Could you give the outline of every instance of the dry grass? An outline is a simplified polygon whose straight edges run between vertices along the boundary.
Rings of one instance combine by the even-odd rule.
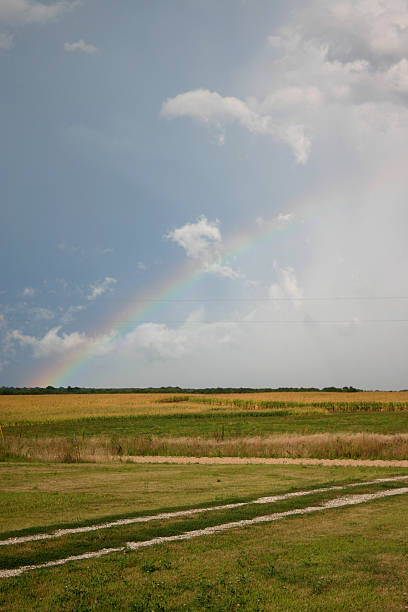
[[[5,458],[10,456],[61,462],[103,462],[136,455],[199,456],[214,456],[318,458],[389,459],[408,459],[408,434],[387,435],[370,433],[340,434],[322,433],[309,435],[289,434],[282,434],[266,437],[246,437],[222,439],[194,437],[167,437],[147,436],[114,438],[106,436],[82,437],[69,439],[60,437],[35,439],[15,436],[6,436],[1,448],[1,455]]]
[[[312,406],[317,409],[329,409],[329,405],[372,405],[374,409],[380,405],[393,405],[408,403],[408,392],[359,392],[355,393],[305,392],[270,392],[266,393],[201,395],[194,396],[161,394],[132,394],[52,395],[0,396],[0,424],[15,423],[23,421],[38,422],[95,417],[151,415],[163,415],[182,412],[191,413],[205,412],[211,406],[227,407],[232,410],[246,405],[251,408],[267,409],[272,403],[275,407],[296,406]]]

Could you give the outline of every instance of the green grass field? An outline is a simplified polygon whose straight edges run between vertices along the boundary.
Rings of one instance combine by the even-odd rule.
[[[181,411],[182,407],[177,407],[180,411],[165,415],[103,416],[73,419],[56,419],[43,422],[22,420],[17,423],[3,425],[4,441],[0,441],[0,458],[14,457],[64,461],[107,461],[110,457],[135,455],[244,456],[277,457],[360,458],[404,459],[408,457],[408,411],[394,412],[347,412],[317,413],[307,409],[302,413],[290,409],[260,412],[236,410],[216,412],[210,410],[194,413]]]
[[[220,436],[223,430],[225,436],[252,436],[276,433],[369,432],[378,433],[408,433],[408,409],[406,412],[390,413],[350,413],[316,414],[312,413],[300,414],[292,414],[288,411],[271,411],[264,413],[243,412],[235,413],[204,413],[190,414],[176,413],[169,415],[150,415],[119,417],[100,417],[62,420],[47,422],[23,422],[13,425],[4,425],[4,434],[28,437],[70,436],[77,435],[118,435],[198,436],[215,437]]]
[[[53,464],[29,462],[25,463],[3,462],[0,466],[1,489],[0,494],[0,531],[2,535],[22,529],[51,528],[57,526],[121,517],[136,512],[157,512],[163,509],[222,503],[300,489],[392,476],[408,473],[408,469],[394,468],[356,467],[245,465],[215,465],[95,464]]]
[[[109,555],[105,558],[71,562],[63,566],[36,570],[16,577],[0,579],[0,609],[16,611],[31,607],[35,610],[235,610],[273,610],[288,609],[317,610],[370,609],[383,610],[398,609],[405,603],[404,593],[408,586],[406,569],[408,552],[405,534],[407,525],[408,495],[370,502],[358,507],[332,509],[300,517],[290,517],[276,523],[247,527],[183,542],[159,545],[143,550]],[[233,509],[208,511],[190,516],[117,527],[47,540],[0,547],[0,569],[9,569],[27,564],[36,564],[156,537],[163,537],[232,521],[319,504],[346,494],[370,493],[402,486],[400,482],[363,485],[372,479],[407,474],[408,470],[388,468],[306,466],[98,465],[22,464],[2,463],[1,476],[5,486],[1,493],[1,539],[14,535],[49,532],[59,527],[99,524],[104,521],[187,508],[209,507],[232,502],[249,501],[267,495],[339,485],[347,486],[344,490],[321,492],[261,505],[251,504]],[[350,482],[361,482],[359,487],[347,488]]]
[[[0,545],[0,571],[61,560],[74,555],[88,555],[106,548],[121,549],[100,558],[84,559],[0,579],[0,609],[9,611],[168,610],[399,610],[408,605],[408,547],[406,537],[408,522],[408,494],[404,493],[355,505],[319,510],[300,516],[291,515],[275,522],[251,525],[182,541],[157,543],[150,547],[131,551],[127,542],[139,543],[275,513],[299,511],[338,500],[345,496],[391,492],[408,485],[408,480],[371,483],[377,479],[408,475],[408,468],[310,465],[264,465],[136,464],[128,462],[127,454],[212,454],[219,455],[408,458],[408,410],[404,409],[405,395],[395,401],[383,395],[380,402],[371,396],[372,410],[360,396],[350,408],[351,397],[322,408],[317,399],[279,397],[273,409],[264,393],[263,398],[204,398],[212,401],[143,396],[140,405],[128,397],[81,398],[71,397],[14,399],[0,403],[4,439],[0,437],[0,541],[12,537],[29,537],[62,529],[82,529],[55,537]],[[141,522],[128,522],[132,519],[196,508],[204,511]],[[257,498],[291,493],[305,490],[305,495],[254,504]],[[128,518],[127,523],[87,531],[83,529]],[[220,509],[213,507],[238,503],[246,505]],[[332,485],[344,488],[327,491]]]

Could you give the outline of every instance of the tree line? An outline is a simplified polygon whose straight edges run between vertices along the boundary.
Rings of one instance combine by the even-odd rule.
[[[287,387],[267,388],[236,387],[184,388],[176,386],[136,388],[98,388],[76,387],[71,386],[63,387],[55,387],[51,386],[43,387],[18,387],[4,386],[0,388],[0,395],[33,395],[56,394],[93,394],[136,393],[162,393],[209,394],[238,393],[273,392],[344,392],[348,393],[362,391],[352,386],[338,387],[331,386],[322,388],[312,387]]]

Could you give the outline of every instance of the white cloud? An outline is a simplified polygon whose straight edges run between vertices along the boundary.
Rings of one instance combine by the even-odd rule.
[[[242,278],[242,273],[234,269],[230,266],[226,265],[222,265],[221,263],[217,262],[211,263],[205,263],[205,271],[207,272],[216,274],[222,277],[227,278],[234,280]]]
[[[119,353],[124,359],[124,351],[131,351],[134,356],[143,356],[149,360],[175,360],[202,350],[211,350],[218,345],[222,346],[233,345],[236,341],[237,336],[240,332],[235,322],[205,322],[205,309],[199,308],[188,315],[183,323],[176,328],[172,328],[163,323],[146,323],[139,325],[122,339],[114,329],[102,336],[92,337],[75,331],[71,333],[61,333],[61,327],[57,326],[51,329],[41,337],[24,334],[21,330],[15,329],[7,336],[10,355],[13,351],[13,345],[30,348],[35,358],[45,358],[65,354],[80,348],[89,354],[98,357],[102,357],[112,354],[114,359]]]
[[[22,295],[25,297],[32,297],[34,296],[36,292],[34,288],[30,287],[27,287],[23,290]]]
[[[407,94],[408,92],[408,62],[406,58],[403,58],[401,61],[392,65],[385,74],[385,81],[391,89],[397,92]]]
[[[314,86],[305,86],[304,87],[292,86],[282,88],[274,91],[267,95],[260,105],[256,100],[252,100],[254,104],[259,104],[260,111],[264,113],[272,112],[273,113],[281,109],[287,109],[291,108],[296,109],[301,105],[313,107],[318,107],[322,102],[322,95],[319,89]]]
[[[275,261],[273,267],[277,276],[277,281],[269,286],[268,297],[275,301],[272,302],[272,308],[276,311],[283,311],[287,312],[287,304],[285,304],[286,300],[293,306],[296,311],[300,310],[302,303],[299,299],[303,298],[303,291],[299,285],[294,268],[290,266],[282,267]]]
[[[268,122],[267,118],[263,118],[259,115],[251,110],[245,102],[234,97],[223,97],[218,93],[203,89],[197,89],[180,94],[173,98],[169,98],[163,103],[161,111],[164,117],[184,117],[186,116],[199,119],[204,122],[213,122],[220,125],[225,122],[230,122],[237,121],[252,132],[257,132],[261,133],[266,131]]]
[[[158,323],[148,323],[140,325],[125,337],[124,343],[127,348],[141,352],[150,360],[175,360],[205,350],[211,350],[218,346],[234,345],[239,332],[236,322],[204,322],[205,311],[201,308],[189,314],[183,324],[176,328],[169,328],[166,324]]]
[[[91,44],[85,43],[83,39],[76,42],[68,43],[69,42],[64,43],[64,47],[65,51],[70,52],[74,52],[79,51],[88,54],[94,54],[98,52],[98,48]]]
[[[117,281],[114,277],[104,277],[106,278],[102,281],[94,283],[90,286],[91,292],[87,297],[88,300],[93,300],[107,292],[112,292],[115,285],[116,285]]]
[[[385,62],[393,62],[397,58],[408,54],[408,4],[406,0],[341,0],[336,2],[328,3],[324,0],[315,0],[300,17],[303,23],[303,36],[325,47],[330,61],[338,61],[342,63],[353,62],[356,58],[365,60],[374,65]]]
[[[52,2],[40,2],[36,0],[0,0],[0,24],[5,24],[6,28],[15,28],[32,24],[43,25],[50,22],[54,22],[68,12],[74,9],[79,4],[81,0],[60,0]],[[11,49],[14,45],[14,32],[5,31],[0,33],[0,49],[7,50]]]
[[[241,278],[241,273],[235,270],[230,266],[223,263],[222,258],[223,250],[222,239],[218,221],[212,222],[208,221],[203,214],[195,223],[189,223],[168,233],[165,237],[176,243],[184,249],[188,257],[200,263],[206,272],[213,273],[225,278],[236,279]]]
[[[58,18],[75,7],[79,3],[76,1],[69,2],[64,0],[48,4],[31,0],[1,0],[0,5],[0,20],[12,25],[22,25],[32,23],[36,23],[43,24]]]
[[[295,217],[294,213],[278,213],[278,215],[271,219],[267,220],[260,216],[256,217],[255,223],[260,227],[271,228],[276,228],[283,227],[292,221]]]
[[[65,324],[72,322],[74,318],[75,313],[83,311],[86,307],[82,305],[70,305],[60,318],[60,323]]]
[[[146,271],[147,269],[147,267],[145,263],[141,261],[138,261],[137,264],[137,268],[142,271]]]
[[[298,284],[294,269],[289,266],[285,268],[279,266],[277,262],[274,262],[274,268],[278,277],[278,282],[271,285],[269,289],[269,297],[274,298],[283,298],[288,297],[294,299],[303,297],[303,292]]]
[[[313,143],[321,144],[331,140],[331,153],[337,150],[337,143],[347,140],[347,145],[357,151],[364,147],[370,152],[381,149],[382,145],[375,146],[374,139],[384,135],[392,142],[399,137],[402,142],[408,119],[408,0],[338,0],[331,2],[324,0],[308,0],[299,11],[292,11],[290,20],[269,37],[269,57],[265,58],[258,73],[255,69],[248,82],[242,85],[247,94],[239,98],[226,96],[206,89],[187,91],[165,101],[160,112],[166,117],[190,117],[217,128],[223,141],[227,127],[235,122],[253,133],[270,135],[275,141],[287,144],[292,149],[297,162],[304,164],[308,161]]]
[[[258,112],[251,107],[251,102],[245,102],[235,97],[223,97],[218,93],[203,89],[197,89],[180,94],[173,98],[168,98],[162,105],[161,114],[166,118],[183,117],[195,118],[205,123],[215,125],[221,132],[219,143],[223,144],[225,135],[224,130],[226,125],[236,122],[254,134],[265,134],[273,137],[276,141],[285,143],[291,147],[297,162],[303,164],[307,162],[310,151],[311,143],[303,125],[295,123],[277,123],[271,115]]]
[[[35,357],[47,357],[53,355],[64,353],[83,345],[88,341],[85,335],[77,332],[69,334],[65,333],[59,334],[60,327],[51,328],[42,338],[37,338],[33,336],[23,334],[20,330],[13,330],[8,336],[8,340],[16,342],[22,346],[30,347]]]
[[[168,233],[166,237],[175,242],[185,249],[187,256],[194,259],[211,259],[211,256],[221,243],[221,234],[218,225],[218,221],[210,223],[204,215],[198,219],[196,223],[189,223]]]
[[[15,329],[7,335],[5,345],[8,355],[15,356],[15,346],[16,344],[23,348],[30,348],[34,358],[47,358],[63,356],[79,349],[84,353],[95,357],[104,357],[119,347],[120,343],[117,333],[113,330],[103,335],[93,337],[77,331],[70,333],[61,332],[61,326],[56,326],[48,331],[41,337],[36,337],[31,335],[25,334],[19,329]]]
[[[147,323],[137,327],[136,330],[126,336],[125,343],[129,346],[135,347],[147,353],[152,357],[167,358],[179,358],[187,353],[189,344],[187,335],[178,330],[169,329],[165,324]]]
[[[334,103],[349,105],[361,105],[369,102],[380,103],[386,101],[405,107],[407,100],[399,95],[406,91],[407,70],[406,59],[408,52],[408,0],[348,0],[329,3],[322,0],[312,0],[304,9],[294,14],[292,21],[278,31],[278,37],[272,37],[278,57],[273,66],[274,71],[273,80],[281,83],[282,91],[291,91],[296,108],[296,90],[309,93],[304,98],[317,105],[327,107]],[[276,91],[266,95],[265,102],[271,99],[276,102]],[[305,108],[298,107],[299,113],[305,117],[311,113]],[[290,110],[288,102],[285,109]]]
[[[11,49],[14,45],[14,35],[8,32],[0,32],[0,49],[7,50]]]

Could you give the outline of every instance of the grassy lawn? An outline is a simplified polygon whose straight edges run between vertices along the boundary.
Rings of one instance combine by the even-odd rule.
[[[35,610],[238,610],[399,610],[408,604],[408,546],[406,535],[408,524],[408,497],[404,496],[371,502],[362,506],[334,509],[263,525],[259,525],[183,542],[155,546],[141,551],[116,554],[100,559],[76,562],[60,567],[36,571],[0,582],[0,604],[5,610],[20,611],[29,607]]]
[[[381,477],[408,474],[408,469],[398,468],[261,465],[217,465],[79,464],[11,463],[0,463],[0,479],[2,483],[0,494],[0,534],[26,529],[32,529],[75,524],[167,509],[229,502],[290,491],[353,481],[370,480]]]
[[[407,486],[407,482],[394,482],[370,484],[339,490],[312,490],[306,495],[263,504],[253,503],[251,498],[246,504],[231,508],[223,508],[218,505],[213,509],[187,516],[168,517],[152,521],[113,526],[109,528],[79,533],[72,533],[46,540],[23,542],[16,544],[4,545],[0,547],[0,569],[9,569],[27,565],[36,564],[99,550],[106,547],[110,548],[124,546],[128,542],[140,542],[159,537],[165,537],[236,521],[249,520],[262,516],[289,511],[310,506],[317,506],[345,495],[372,493]]]

